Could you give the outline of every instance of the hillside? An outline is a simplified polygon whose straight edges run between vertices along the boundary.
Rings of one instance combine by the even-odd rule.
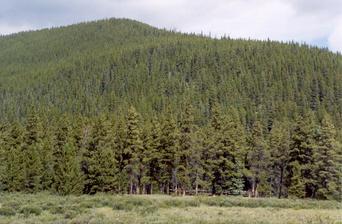
[[[337,126],[342,127],[342,57],[326,50],[293,43],[285,44],[267,41],[266,42],[224,39],[221,40],[160,30],[135,21],[118,19],[111,19],[57,28],[22,33],[0,37],[0,116],[2,120],[7,119],[23,118],[32,104],[45,111],[49,108],[49,113],[75,113],[90,116],[103,112],[117,112],[122,108],[127,109],[127,105],[133,104],[140,113],[149,115],[163,112],[168,104],[178,114],[183,101],[189,98],[195,107],[196,113],[204,122],[208,117],[210,100],[217,99],[224,108],[231,106],[237,108],[243,120],[250,123],[259,115],[264,123],[270,120],[288,117],[293,118],[297,114],[312,110],[321,118],[325,110],[332,115]]]
[[[21,33],[0,37],[0,191],[35,193],[41,191],[48,191],[60,194],[93,194],[101,192],[140,194],[195,194],[202,193],[214,195],[231,194],[237,195],[290,197],[328,199],[341,199],[342,123],[342,56],[324,49],[291,43],[282,43],[270,41],[236,40],[228,38],[216,39],[203,36],[160,30],[139,22],[123,19],[110,19],[38,31]]]

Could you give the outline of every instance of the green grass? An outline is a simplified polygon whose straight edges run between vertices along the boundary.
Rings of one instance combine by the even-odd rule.
[[[93,196],[84,195],[80,196],[57,196],[46,193],[32,194],[14,194],[2,193],[0,196],[0,224],[11,223],[52,223],[56,224],[71,223],[79,224],[86,223],[101,223],[105,224],[110,223],[231,223],[235,224],[250,223],[273,223],[277,224],[300,223],[332,223],[330,224],[342,223],[341,203],[334,201],[303,200],[266,198],[255,199],[240,197],[208,197],[204,196],[198,197],[174,197],[162,195],[154,195],[150,196],[138,195],[134,196],[101,194]]]

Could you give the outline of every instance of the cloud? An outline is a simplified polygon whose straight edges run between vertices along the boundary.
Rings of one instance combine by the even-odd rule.
[[[342,14],[338,19],[337,18],[335,23],[336,23],[335,27],[330,35],[328,39],[329,47],[331,50],[336,51],[342,52]]]
[[[336,0],[217,0],[96,0],[32,0],[28,1],[18,0],[2,0],[0,11],[0,34],[9,33],[22,30],[64,25],[78,22],[111,17],[122,17],[135,19],[162,28],[176,29],[185,32],[210,33],[214,36],[221,36],[226,34],[234,38],[272,39],[285,41],[294,40],[298,42],[306,42],[310,44],[316,44],[318,39],[324,45],[335,51],[342,51],[341,45],[342,41],[341,34],[342,0]]]

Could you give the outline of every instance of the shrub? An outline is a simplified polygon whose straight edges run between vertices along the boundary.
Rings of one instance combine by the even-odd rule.
[[[16,212],[13,208],[9,207],[5,206],[7,207],[0,207],[0,216],[13,216],[17,213]]]
[[[41,214],[42,211],[41,208],[34,206],[25,206],[20,209],[20,213],[25,214],[23,215],[28,216],[32,214],[34,215],[38,215],[37,216]]]

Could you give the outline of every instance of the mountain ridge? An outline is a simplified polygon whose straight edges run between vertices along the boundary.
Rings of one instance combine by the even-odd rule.
[[[341,126],[341,78],[341,55],[322,49],[296,43],[283,43],[271,41],[257,41],[225,38],[219,39],[158,29],[143,23],[126,19],[108,19],[97,21],[0,37],[0,98],[3,102],[0,111],[1,117],[12,120],[25,117],[31,104],[43,111],[52,110],[56,113],[75,113],[90,116],[100,113],[118,112],[120,107],[126,108],[130,105],[135,105],[139,111],[150,115],[164,111],[169,103],[173,109],[188,97],[196,105],[197,113],[207,118],[209,111],[209,100],[217,99],[226,109],[230,106],[237,107],[244,120],[254,120],[257,113],[268,114],[270,109],[274,111],[280,110],[282,115],[293,118],[295,114],[309,109],[319,113],[326,111],[332,114],[337,125]]]

